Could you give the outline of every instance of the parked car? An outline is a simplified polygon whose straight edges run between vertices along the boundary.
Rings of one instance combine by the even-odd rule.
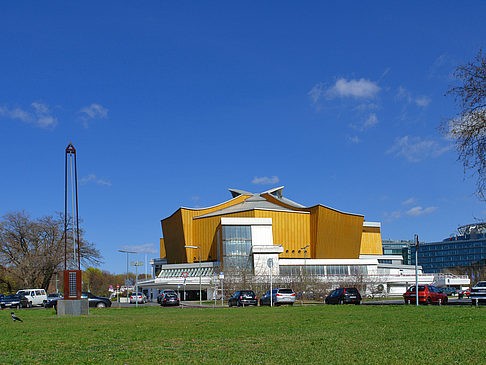
[[[103,308],[107,307],[111,307],[112,303],[108,298],[104,297],[100,297],[96,296],[89,292],[82,292],[81,299],[88,299],[89,305],[89,307]]]
[[[458,298],[461,299],[465,296],[470,297],[471,291],[470,289],[466,289],[461,291],[458,293]]]
[[[452,287],[445,287],[443,288],[439,288],[442,292],[449,296],[457,295],[458,292],[456,288]]]
[[[17,291],[17,294],[25,296],[29,302],[29,306],[43,306],[44,304],[47,300],[47,295],[44,289],[25,289]]]
[[[179,299],[176,293],[169,292],[165,292],[162,297],[161,301],[161,305],[164,306],[179,306],[180,302],[179,303]]]
[[[129,299],[131,304],[136,303],[147,303],[147,297],[141,292],[137,292],[139,293],[133,293],[131,294]]]
[[[476,305],[477,304],[486,302],[486,281],[480,281],[471,289],[470,294],[471,301],[472,305]]]
[[[277,289],[273,289],[271,294],[268,290],[262,298],[261,296],[260,303],[261,306],[266,305],[271,305],[271,299],[272,297],[272,302],[274,306],[278,306],[284,304],[293,305],[296,299],[296,295],[291,288],[279,288]]]
[[[438,288],[434,286],[430,285],[418,285],[418,295],[419,303],[427,305],[433,303],[448,304],[448,299],[447,295]],[[404,298],[405,304],[412,304],[416,302],[416,293],[415,286],[411,286],[403,296]]]
[[[241,291],[237,291],[229,298],[228,305],[229,307],[236,306],[238,307],[248,305],[252,305],[256,306],[258,305],[258,301],[257,297],[253,291],[251,290],[239,290]]]
[[[59,299],[64,299],[62,293],[52,293],[47,295],[47,300],[45,300],[43,304],[45,308],[47,304],[47,303],[51,301],[57,301]],[[52,307],[53,305],[49,306]]]
[[[24,308],[31,307],[31,305],[29,301],[25,296],[17,294],[11,294],[0,298],[0,306],[2,309],[5,308]]]
[[[362,298],[357,288],[339,288],[332,291],[325,299],[325,304],[352,304],[359,305],[362,299]]]
[[[164,295],[164,293],[172,293],[177,295],[175,291],[173,290],[168,290],[170,289],[165,290],[165,289],[160,291],[157,297],[157,303],[161,304],[162,299]]]

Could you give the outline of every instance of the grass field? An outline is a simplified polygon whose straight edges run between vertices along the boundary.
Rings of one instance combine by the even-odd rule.
[[[124,364],[169,362],[174,363],[225,363],[230,361],[234,363],[384,363],[486,363],[486,308],[443,306],[416,307],[412,306],[320,306],[230,308],[184,309],[159,307],[92,309],[88,316],[57,317],[54,310],[17,310],[16,314],[23,319],[24,323],[12,323],[9,310],[1,310],[2,329],[0,336],[0,364],[33,363],[105,363]]]

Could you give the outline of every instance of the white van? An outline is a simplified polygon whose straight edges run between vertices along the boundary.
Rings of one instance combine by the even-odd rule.
[[[25,296],[29,302],[29,307],[36,306],[43,306],[46,301],[47,303],[47,295],[44,289],[24,289],[18,291],[17,294]]]

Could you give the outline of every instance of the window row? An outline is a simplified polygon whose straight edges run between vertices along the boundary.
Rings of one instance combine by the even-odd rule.
[[[280,265],[280,275],[311,275],[322,276],[345,275],[367,275],[367,265],[306,265],[308,266],[300,265],[296,265],[288,266]]]

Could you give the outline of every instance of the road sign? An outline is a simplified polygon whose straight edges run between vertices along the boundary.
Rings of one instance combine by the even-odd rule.
[[[117,289],[121,288],[120,287],[117,283]]]
[[[187,278],[188,274],[188,272],[183,272],[182,275],[184,278]]]
[[[219,277],[220,280],[223,280],[224,278],[224,273],[222,272],[220,272]]]
[[[144,262],[142,261],[132,261],[131,264],[131,266],[143,266],[144,264]]]
[[[272,258],[268,258],[267,262],[267,266],[270,268],[274,267],[273,266],[273,260]]]

